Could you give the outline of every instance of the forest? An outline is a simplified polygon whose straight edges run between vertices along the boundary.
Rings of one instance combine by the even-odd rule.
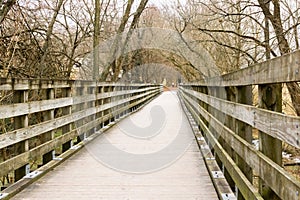
[[[192,81],[200,80],[208,76],[185,55],[172,52],[165,49],[143,49],[127,50],[129,40],[135,37],[134,31],[139,30],[151,31],[156,30],[171,30],[173,35],[176,34],[180,43],[184,43],[195,51],[206,51],[209,59],[204,61],[206,65],[216,66],[220,75],[261,62],[299,49],[299,0],[281,0],[176,0],[172,1],[136,0],[94,0],[0,0],[0,77],[56,79],[95,79],[101,81],[119,81],[136,82],[177,83],[183,80]],[[293,110],[300,116],[299,97],[300,89],[298,83],[287,83],[286,87],[291,97]],[[103,45],[106,41],[110,41],[109,56],[117,56],[108,64],[103,62]],[[186,38],[193,42],[186,42]]]
[[[128,111],[133,112],[136,106],[145,103],[149,96],[139,103],[143,92],[148,91],[153,97],[163,91],[161,84],[172,89],[182,83],[191,86],[181,92],[190,109],[195,108],[193,116],[199,116],[199,121],[203,120],[199,110],[211,109],[212,115],[206,114],[206,124],[216,116],[224,121],[218,130],[227,132],[223,139],[217,138],[216,142],[233,143],[227,149],[233,159],[233,163],[243,165],[239,156],[252,161],[252,157],[246,157],[250,151],[258,158],[262,160],[281,173],[283,179],[278,178],[276,183],[284,185],[284,180],[290,181],[288,173],[291,172],[299,181],[300,177],[299,159],[300,155],[299,147],[298,119],[300,115],[300,84],[296,82],[277,80],[266,83],[227,85],[223,88],[218,85],[200,84],[212,77],[220,77],[251,66],[262,66],[264,62],[287,54],[298,53],[300,45],[300,0],[92,0],[0,0],[0,79],[4,89],[0,91],[0,106],[10,111],[12,117],[5,117],[8,112],[2,112],[0,122],[0,135],[4,138],[10,133],[9,140],[19,134],[21,142],[9,141],[7,146],[0,150],[0,161],[8,163],[30,150],[44,146],[47,142],[64,139],[66,133],[68,137],[72,134],[75,120],[65,123],[63,119],[78,114],[84,106],[101,110],[80,118],[79,128],[89,127],[88,132],[92,132],[91,124],[103,119],[99,127],[110,123]],[[294,156],[296,160],[283,158],[282,166],[286,171],[272,164],[265,156],[263,140],[268,140],[270,148],[269,155],[276,154],[281,158],[287,155]],[[297,59],[289,62],[279,58],[276,65],[280,70],[287,69],[289,75],[299,74]],[[6,176],[1,177],[0,186],[4,186],[18,180],[12,171],[7,170]],[[15,79],[28,81],[28,88],[19,91],[13,86],[9,89],[5,81],[13,85]],[[36,136],[33,127],[45,126],[53,120],[55,129],[48,131],[40,130],[41,134]],[[56,147],[58,156],[73,145],[71,139]],[[40,158],[30,163],[33,171],[45,163]],[[249,180],[261,178],[258,174],[244,172]],[[237,154],[234,148],[240,142],[242,156]],[[32,136],[31,140],[21,138],[28,133],[27,128]],[[297,142],[295,146],[287,142],[286,136]],[[217,102],[212,107],[209,101],[204,102],[205,97]],[[220,88],[225,90],[227,96],[220,95]],[[253,182],[253,186],[258,185],[263,188],[265,184]],[[283,136],[283,142],[279,141],[276,134]],[[84,83],[94,83],[89,89]],[[246,132],[252,137],[247,138],[242,135]],[[289,69],[286,63],[291,64],[294,70]],[[56,127],[59,120],[63,121],[61,126]],[[21,108],[29,109],[25,115]],[[242,121],[247,112],[250,117]],[[32,104],[38,111],[32,112]],[[216,128],[211,134],[219,134]],[[56,81],[60,83],[61,87],[54,85]],[[259,123],[263,124],[264,130],[260,129]],[[268,131],[273,133],[265,139]],[[35,89],[30,88],[35,80]],[[57,105],[62,98],[62,107]],[[227,105],[224,109],[216,106]],[[262,119],[257,111],[264,114]],[[132,94],[137,94],[134,102]],[[118,102],[110,108],[113,101]],[[82,142],[77,136],[76,142]],[[265,70],[261,79],[267,74]],[[50,107],[43,108],[44,104]],[[104,117],[112,115],[109,119]],[[213,91],[211,95],[209,89]]]

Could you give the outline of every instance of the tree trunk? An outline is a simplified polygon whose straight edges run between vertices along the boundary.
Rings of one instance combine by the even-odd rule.
[[[95,13],[94,26],[94,30],[93,47],[93,80],[97,80],[99,77],[99,60],[100,60],[99,56],[99,52],[100,34],[100,30],[101,26],[100,21],[100,13],[101,11],[100,0],[95,0]]]
[[[258,0],[260,6],[266,18],[270,20],[275,31],[281,55],[285,54],[290,52],[290,48],[287,40],[285,37],[284,31],[281,18],[280,9],[280,4],[279,0],[273,0],[272,2],[274,7],[274,11],[273,15],[265,2],[265,0]],[[299,95],[300,89],[299,84],[295,82],[293,83],[286,83],[288,90],[290,94],[293,106],[298,116],[300,116],[300,99]]]
[[[9,11],[16,2],[16,0],[8,0],[5,2],[1,1],[0,6],[0,25],[4,20]]]
[[[126,46],[128,41],[130,38],[132,34],[133,28],[134,30],[137,26],[139,21],[139,19],[146,6],[148,2],[148,0],[141,0],[141,1],[134,15],[133,20],[130,26],[129,31],[127,34],[124,44],[122,44],[121,49],[121,55],[120,62],[115,65],[113,70],[114,74],[113,79],[115,81],[117,80],[122,67],[123,62],[124,64],[124,59],[126,59],[126,56],[124,55],[122,55],[124,51],[124,47]]]
[[[125,13],[124,13],[122,18],[121,23],[119,26],[116,35],[117,33],[117,36],[112,46],[112,55],[113,59],[115,59],[116,56],[115,55],[118,49],[119,47],[120,49],[120,37],[119,37],[122,32],[124,32],[125,28],[130,16],[130,13],[134,0],[128,0],[127,7],[126,5]],[[115,60],[113,60],[113,62],[111,65],[107,66],[105,66],[102,72],[100,77],[100,81],[105,81],[107,78],[109,74],[109,70],[112,66],[113,69],[117,65]]]
[[[65,0],[58,0],[57,6],[54,11],[53,15],[48,27],[46,34],[46,38],[44,43],[42,47],[42,55],[40,61],[40,77],[41,79],[44,75],[44,72],[45,68],[46,58],[48,54],[49,47],[52,33],[53,33],[54,23],[55,25],[56,20],[62,5],[64,1]]]

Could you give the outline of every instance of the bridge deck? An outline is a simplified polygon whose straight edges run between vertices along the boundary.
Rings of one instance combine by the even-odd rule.
[[[33,184],[14,197],[14,199],[135,199],[217,199],[217,195],[205,166],[188,122],[182,111],[176,94],[172,92],[165,92],[138,112],[123,120],[90,143],[84,148]],[[154,130],[153,134],[146,130]],[[140,130],[136,133],[135,134],[135,130]]]

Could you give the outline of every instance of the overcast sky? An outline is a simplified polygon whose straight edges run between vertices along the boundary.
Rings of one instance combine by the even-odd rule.
[[[149,0],[148,5],[154,4],[158,6],[159,7],[160,7],[165,4],[175,4],[173,3],[177,2],[177,0]],[[178,0],[182,3],[186,2],[186,0]]]

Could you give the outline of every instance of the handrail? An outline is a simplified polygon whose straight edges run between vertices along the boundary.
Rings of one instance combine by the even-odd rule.
[[[2,101],[0,104],[0,122],[2,121],[0,132],[0,177],[4,176],[15,182],[21,179],[27,174],[45,165],[60,154],[67,152],[72,149],[72,146],[95,135],[100,130],[108,126],[113,122],[128,115],[144,105],[162,92],[162,86],[157,84],[136,84],[114,83],[105,83],[89,81],[47,80],[19,79],[0,78],[0,94]]]
[[[250,67],[217,77],[209,78],[202,82],[192,83],[185,83],[180,86],[179,95],[193,117],[206,141],[215,153],[215,156],[219,163],[219,167],[224,169],[223,173],[228,173],[233,181],[231,188],[237,188],[236,194],[243,196],[246,199],[270,199],[276,197],[282,199],[299,199],[300,195],[300,181],[284,169],[281,162],[281,143],[286,143],[291,145],[298,149],[300,148],[300,117],[288,115],[281,112],[276,112],[274,104],[281,107],[282,101],[281,95],[282,89],[280,84],[300,81],[300,50],[262,63],[256,64]],[[259,130],[259,137],[260,145],[258,150],[253,146],[252,141],[253,130]],[[258,88],[259,93],[258,97],[259,107],[252,105],[252,90],[254,86]],[[258,176],[259,180],[259,186],[253,183],[253,175]],[[269,104],[267,110],[265,105]]]

